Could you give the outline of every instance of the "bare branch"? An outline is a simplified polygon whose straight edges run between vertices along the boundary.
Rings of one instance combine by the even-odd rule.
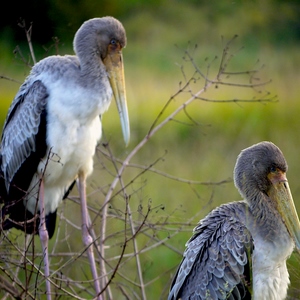
[[[32,23],[31,23],[29,28],[27,29],[25,20],[24,19],[20,19],[19,24],[18,22],[19,27],[23,29],[25,32],[28,44],[30,51],[31,57],[34,65],[35,63],[36,65],[36,60],[34,52],[31,38],[32,34]]]
[[[6,76],[0,75],[0,79],[4,79],[10,81],[20,84],[21,84],[23,83],[19,81],[12,78]]]

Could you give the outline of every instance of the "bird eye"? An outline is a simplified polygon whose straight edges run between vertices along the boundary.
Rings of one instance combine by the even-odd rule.
[[[275,173],[277,170],[278,169],[274,166],[273,166],[270,168],[270,172]]]
[[[116,39],[112,38],[114,39],[111,39],[110,44],[114,45],[118,44],[117,43]]]

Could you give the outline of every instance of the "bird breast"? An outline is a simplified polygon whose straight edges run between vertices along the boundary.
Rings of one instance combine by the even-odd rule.
[[[290,282],[287,268],[286,261],[293,251],[294,243],[290,237],[290,236],[285,233],[279,231],[277,237],[273,241],[267,242],[265,237],[258,237],[254,238],[254,243],[255,247],[253,253],[252,259],[253,267],[253,283],[254,299],[278,300],[282,300],[286,298],[287,289]],[[258,299],[255,295],[260,295]]]
[[[44,183],[44,192],[45,210],[46,214],[55,211],[65,192],[76,178],[79,172],[86,176],[90,175],[93,169],[93,158],[96,146],[101,137],[101,124],[99,116],[107,110],[110,104],[112,95],[112,90],[106,77],[99,80],[99,84],[90,85],[87,78],[80,80],[80,72],[74,63],[73,67],[77,72],[73,71],[73,77],[71,78],[69,73],[64,74],[60,68],[58,74],[54,74],[43,69],[43,65],[33,69],[33,74],[34,80],[41,80],[46,87],[48,92],[47,111],[47,119],[46,138],[48,150],[47,154],[39,164],[37,172],[32,181],[29,189],[31,192],[25,201],[27,201],[27,209],[34,214],[36,207],[36,200],[38,192],[38,181],[43,175]],[[52,61],[55,65],[60,59]],[[62,63],[69,64],[69,63],[62,59]],[[81,80],[87,80],[86,84]]]
[[[34,177],[29,188],[30,194],[26,200],[27,204],[27,209],[34,214],[36,207],[36,203],[38,191],[38,181],[43,175],[44,185],[44,193],[45,211],[46,215],[50,212],[54,212],[57,208],[68,188],[77,177],[79,171],[87,176],[91,174],[93,169],[93,158],[96,146],[101,136],[101,123],[98,117],[86,124],[81,124],[75,120],[70,124],[73,126],[67,126],[63,123],[56,122],[48,132],[47,140],[48,148],[47,154],[38,166],[37,172]]]

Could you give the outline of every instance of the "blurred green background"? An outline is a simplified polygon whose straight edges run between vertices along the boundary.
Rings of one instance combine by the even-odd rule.
[[[8,9],[0,20],[0,76],[5,76],[22,82],[30,70],[13,51],[17,45],[26,59],[30,56],[24,32],[17,24],[19,17],[23,17],[28,25],[33,22],[32,40],[37,60],[58,52],[54,46],[53,37],[59,38],[58,54],[72,53],[72,38],[82,22],[90,18],[111,15],[119,19],[126,29],[128,44],[123,52],[125,68],[127,94],[132,134],[130,145],[125,149],[122,142],[121,132],[114,105],[103,117],[104,134],[116,156],[123,158],[134,148],[147,133],[151,125],[171,95],[178,91],[179,83],[185,80],[180,67],[185,66],[185,75],[189,77],[193,70],[183,58],[185,49],[189,51],[204,74],[209,63],[217,56],[218,60],[210,66],[210,74],[216,74],[225,44],[237,33],[238,37],[233,43],[231,50],[234,56],[230,63],[229,70],[247,71],[263,67],[258,75],[260,82],[272,80],[264,89],[277,96],[278,102],[270,103],[216,103],[200,101],[195,102],[186,109],[199,124],[193,126],[183,112],[178,118],[181,122],[171,122],[161,129],[134,158],[132,163],[148,166],[161,157],[155,168],[176,178],[205,182],[217,182],[231,178],[236,158],[242,149],[263,140],[270,140],[281,148],[289,164],[288,176],[296,207],[300,213],[299,150],[300,143],[299,104],[300,66],[300,1],[269,0],[255,1],[181,1],[177,0],[121,1],[114,0],[104,1],[69,1],[47,0],[49,1],[7,2]],[[152,207],[164,207],[153,213],[154,234],[162,238],[170,236],[167,247],[162,247],[155,251],[150,251],[142,258],[145,268],[146,288],[148,299],[165,299],[170,281],[181,259],[181,253],[194,225],[212,209],[222,203],[241,199],[232,182],[221,185],[195,185],[174,180],[163,175],[147,171],[128,189],[135,195],[137,204],[151,202]],[[219,87],[206,92],[203,96],[212,99],[252,99],[255,94],[252,89]],[[8,108],[19,87],[17,82],[0,79],[0,123],[2,127]],[[295,253],[289,261],[292,283],[289,293],[291,298],[299,299],[299,257]],[[189,93],[182,93],[168,112],[190,97]],[[198,81],[194,86],[194,92],[203,87],[203,81]],[[130,183],[130,171],[125,180]],[[186,223],[183,229],[175,225]],[[231,77],[232,81],[239,82],[239,78]],[[175,230],[182,231],[172,237]],[[91,182],[98,180],[95,174]]]

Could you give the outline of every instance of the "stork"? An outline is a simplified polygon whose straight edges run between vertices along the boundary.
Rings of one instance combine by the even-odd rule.
[[[94,282],[96,294],[100,297],[100,286],[92,246],[93,240],[89,232],[89,222],[86,198],[86,178],[93,172],[93,158],[96,146],[101,137],[101,116],[109,108],[112,96],[115,98],[120,116],[125,144],[129,142],[130,132],[125,90],[122,50],[126,45],[126,36],[124,28],[120,22],[111,16],[87,20],[76,32],[73,43],[75,55],[51,56],[42,60],[35,65],[16,95],[9,109],[3,130],[0,148],[0,200],[3,206],[1,213],[1,231],[14,227],[23,231],[27,234],[39,234],[44,255],[45,278],[49,278],[48,249],[48,241],[54,234],[57,209],[60,203],[68,194],[77,180],[81,203],[82,223],[82,238],[87,250]],[[50,281],[46,279],[47,296],[51,298]]]
[[[271,142],[261,142],[242,151],[238,157],[234,171],[234,182],[244,200],[225,204],[215,209],[199,222],[194,231],[193,235],[187,243],[183,258],[173,281],[169,295],[168,300],[180,299],[184,300],[189,299],[209,300],[228,299],[278,300],[285,299],[290,281],[286,263],[294,248],[300,249],[300,224],[286,176],[287,168],[287,163],[280,149]]]

